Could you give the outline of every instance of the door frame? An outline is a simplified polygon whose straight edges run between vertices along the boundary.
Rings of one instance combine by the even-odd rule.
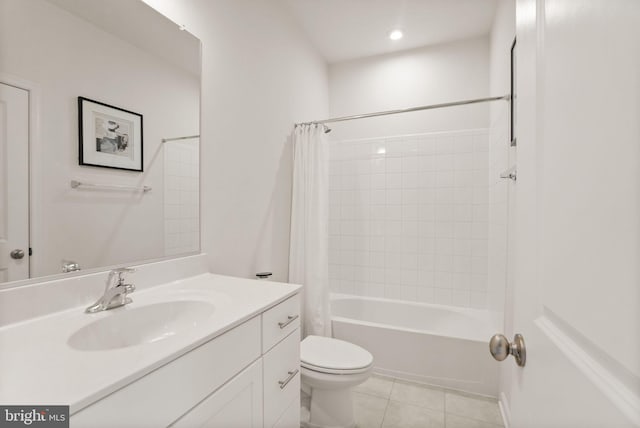
[[[37,171],[41,171],[41,162],[39,157],[33,155],[33,153],[38,153],[42,146],[42,142],[40,130],[41,112],[41,87],[38,83],[24,79],[8,73],[0,72],[0,83],[15,87],[28,92],[28,129],[28,179],[29,205],[28,210],[29,214],[28,237],[29,248],[38,247],[41,239],[35,238],[41,230],[41,215],[38,210],[38,199],[42,191]],[[33,256],[29,256],[29,277],[24,280],[14,281],[4,284],[0,284],[0,289],[14,287],[32,279],[34,274],[37,270],[39,258],[36,250]]]

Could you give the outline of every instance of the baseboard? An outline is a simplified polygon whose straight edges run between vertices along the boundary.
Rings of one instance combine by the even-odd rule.
[[[453,391],[495,399],[497,398],[495,393],[489,393],[483,389],[476,388],[473,383],[466,381],[461,381],[453,379],[441,378],[436,378],[417,374],[377,367],[373,367],[373,372],[377,375],[393,379],[397,379],[414,383],[421,384],[433,387],[441,388]]]

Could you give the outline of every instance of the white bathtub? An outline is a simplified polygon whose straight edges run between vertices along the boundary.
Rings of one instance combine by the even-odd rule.
[[[475,393],[496,397],[498,392],[498,363],[489,355],[488,342],[490,337],[501,330],[498,315],[488,311],[429,304],[416,303],[347,295],[333,294],[331,300],[333,336],[360,345],[371,352],[374,357],[374,371],[380,374]]]

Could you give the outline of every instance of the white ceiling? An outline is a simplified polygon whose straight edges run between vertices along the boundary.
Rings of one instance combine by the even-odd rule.
[[[490,31],[496,7],[496,0],[284,0],[311,40],[328,62],[332,63],[362,57],[387,53],[485,35]],[[394,42],[388,38],[389,32],[396,28],[401,29],[405,35],[402,39]]]

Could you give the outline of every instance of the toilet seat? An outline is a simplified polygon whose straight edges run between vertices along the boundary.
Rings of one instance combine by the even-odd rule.
[[[327,337],[315,336],[308,336],[301,343],[301,367],[320,373],[344,375],[364,373],[370,369],[373,363],[373,356],[366,350],[354,344],[337,339]]]
[[[354,374],[358,374],[366,372],[370,370],[372,366],[363,367],[365,368],[347,370],[337,369],[333,369],[322,367],[318,367],[311,365],[307,363],[301,362],[301,367],[315,372],[327,374],[345,375]]]

